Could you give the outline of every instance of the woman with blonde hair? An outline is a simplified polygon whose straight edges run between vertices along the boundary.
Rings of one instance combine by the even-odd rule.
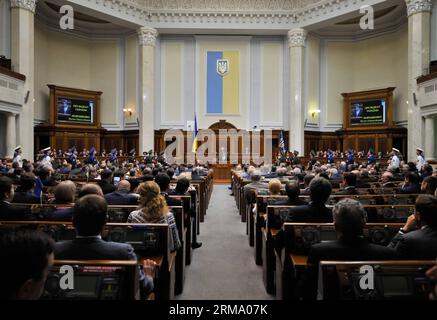
[[[278,179],[272,179],[271,181],[270,179],[268,186],[269,190],[269,194],[272,195],[280,195],[281,189],[282,184],[281,183]]]
[[[128,218],[128,223],[164,223],[169,225],[169,230],[171,234],[170,242],[170,247],[171,251],[175,251],[179,249],[181,245],[174,216],[167,206],[165,198],[160,193],[160,189],[157,183],[153,181],[147,181],[139,185],[137,192],[140,196],[140,207],[138,210],[131,212]]]

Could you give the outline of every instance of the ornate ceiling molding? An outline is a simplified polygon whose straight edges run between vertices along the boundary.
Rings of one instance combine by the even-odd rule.
[[[32,12],[33,13],[35,13],[36,4],[37,0],[11,0],[11,8],[20,8],[25,9]]]
[[[431,0],[404,0],[406,1],[407,9],[407,15],[409,16],[416,13],[423,12],[431,12],[431,9],[432,5]]]
[[[158,32],[156,29],[148,27],[143,27],[137,30],[137,31],[139,39],[139,44],[142,46],[151,46],[155,47],[158,34]]]
[[[71,3],[104,13],[140,26],[151,26],[158,29],[186,28],[235,29],[264,29],[285,31],[297,27],[303,27],[344,14],[359,10],[361,6],[366,4],[371,5],[382,3],[387,0],[241,0],[237,1],[233,0],[67,0]]]

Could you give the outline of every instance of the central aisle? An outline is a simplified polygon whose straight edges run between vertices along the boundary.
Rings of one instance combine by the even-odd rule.
[[[248,299],[252,300],[267,299],[273,299],[273,297],[267,294],[264,288],[262,280],[262,267],[255,265],[253,254],[253,248],[249,246],[245,224],[241,222],[234,200],[227,185],[215,185],[205,220],[200,227],[200,236],[197,240],[203,243],[202,247],[194,251],[192,262],[186,269],[186,279],[183,293],[175,298],[181,300],[215,300],[230,299],[241,300]]]

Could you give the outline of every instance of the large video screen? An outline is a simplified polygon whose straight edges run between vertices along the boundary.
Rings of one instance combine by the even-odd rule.
[[[94,109],[95,103],[91,100],[81,100],[59,97],[57,101],[57,118],[58,122],[66,122],[88,124],[94,124]]]
[[[367,101],[359,102],[353,102],[351,106],[351,115],[350,121],[351,125],[373,125],[384,124],[386,121],[386,103],[385,99],[380,99],[378,100]]]

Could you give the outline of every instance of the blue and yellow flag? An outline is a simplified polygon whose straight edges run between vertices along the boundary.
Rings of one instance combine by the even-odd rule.
[[[197,136],[198,131],[197,124],[197,117],[195,112],[194,119],[194,123],[193,140],[192,151],[194,154],[197,150],[198,145]]]
[[[239,103],[240,97],[239,93],[240,81],[239,74],[240,70],[239,61],[239,51],[209,51],[207,54],[207,114],[239,114]]]
[[[282,154],[285,154],[286,152],[285,142],[284,139],[283,135],[283,131],[280,132],[279,146],[281,149]]]

